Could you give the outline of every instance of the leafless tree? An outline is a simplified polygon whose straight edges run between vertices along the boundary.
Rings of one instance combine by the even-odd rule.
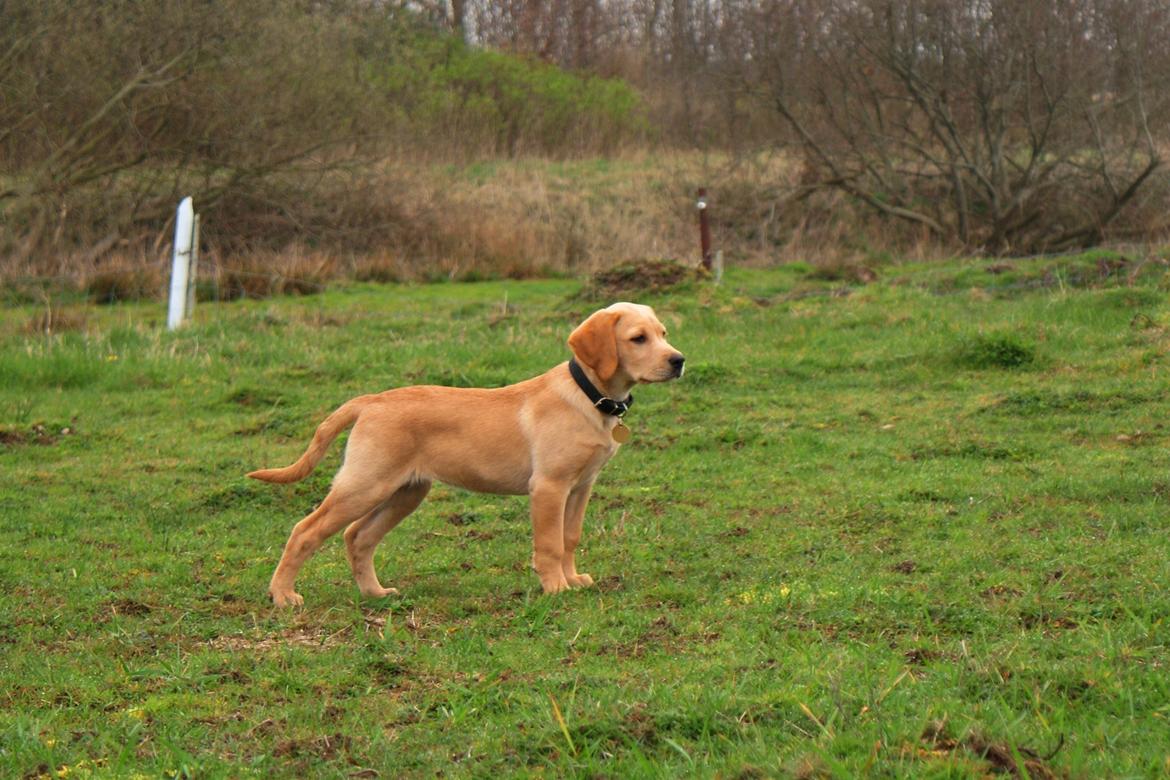
[[[1159,3],[1110,0],[989,0],[901,2],[886,0],[789,3],[773,28],[783,35],[771,41],[775,59],[759,86],[793,130],[820,184],[841,189],[883,215],[914,223],[940,238],[992,252],[1036,251],[1094,244],[1163,162],[1151,127],[1155,117],[1165,119],[1166,54],[1170,46],[1167,10]]]

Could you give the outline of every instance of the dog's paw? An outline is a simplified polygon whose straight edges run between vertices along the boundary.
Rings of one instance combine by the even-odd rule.
[[[571,576],[566,578],[570,586],[580,588],[589,587],[594,584],[593,578],[588,574],[579,573],[574,576]]]
[[[291,590],[286,591],[270,591],[269,593],[274,605],[279,608],[293,608],[303,606],[304,601],[301,595]]]
[[[541,583],[544,594],[553,594],[568,590],[570,586],[567,580],[563,576],[557,579],[551,578],[547,580],[542,579]]]
[[[373,598],[375,599],[390,596],[395,596],[399,595],[399,591],[395,588],[391,587],[381,587],[371,590],[362,590],[362,596],[366,598]]]

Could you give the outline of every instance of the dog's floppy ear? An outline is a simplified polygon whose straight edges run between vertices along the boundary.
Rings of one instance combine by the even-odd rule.
[[[617,369],[618,362],[615,326],[620,314],[612,311],[602,310],[593,314],[572,332],[568,340],[568,344],[577,360],[593,369],[600,380],[604,382],[612,378]]]

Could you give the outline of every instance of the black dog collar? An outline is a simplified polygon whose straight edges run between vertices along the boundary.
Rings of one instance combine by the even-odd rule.
[[[603,395],[589,380],[579,365],[573,358],[569,360],[569,370],[575,382],[599,411],[603,413],[621,418],[633,403],[634,399],[632,394],[628,395],[625,401],[617,401]]]

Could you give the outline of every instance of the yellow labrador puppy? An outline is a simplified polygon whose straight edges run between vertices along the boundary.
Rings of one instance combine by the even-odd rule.
[[[539,376],[497,390],[415,386],[357,397],[341,406],[319,426],[305,454],[287,468],[254,471],[247,476],[274,483],[296,482],[309,474],[341,431],[352,425],[343,464],[323,502],[294,527],[268,588],[276,606],[297,606],[304,602],[293,586],[298,571],[325,539],[343,528],[349,561],[360,592],[377,598],[398,592],[382,586],[373,568],[373,552],[379,541],[421,503],[435,480],[480,492],[530,495],[534,540],[533,564],[546,594],[593,584],[591,576],[577,572],[574,555],[596,475],[630,433],[620,419],[633,399],[628,393],[635,384],[670,380],[683,375],[684,357],[666,341],[666,330],[649,306],[619,302],[595,313],[573,331],[567,342],[575,358]]]

